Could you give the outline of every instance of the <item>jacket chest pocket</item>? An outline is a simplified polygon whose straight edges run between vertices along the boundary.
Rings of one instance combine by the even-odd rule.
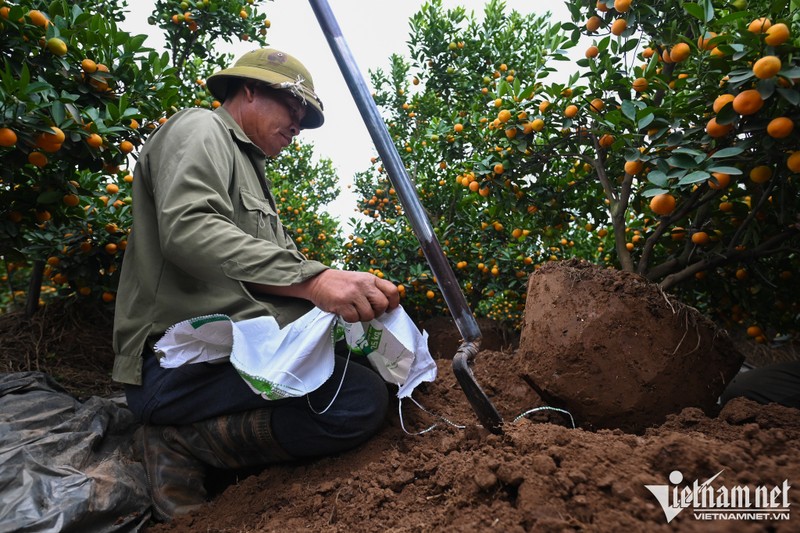
[[[255,237],[272,241],[277,242],[276,236],[282,235],[283,231],[279,229],[279,222],[277,214],[267,200],[256,196],[244,189],[240,189],[241,209],[238,215],[238,225],[242,230]]]

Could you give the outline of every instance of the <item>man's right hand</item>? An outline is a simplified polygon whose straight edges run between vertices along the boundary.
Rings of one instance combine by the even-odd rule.
[[[399,291],[394,284],[369,273],[329,269],[299,284],[287,286],[275,286],[255,285],[251,287],[257,291],[275,295],[296,297],[306,299],[324,311],[331,312],[340,316],[347,322],[369,321],[399,306]]]
[[[332,312],[340,316],[347,322],[369,321],[399,306],[399,291],[394,284],[369,273],[329,269],[308,280],[310,293],[309,298],[316,306],[326,311]]]

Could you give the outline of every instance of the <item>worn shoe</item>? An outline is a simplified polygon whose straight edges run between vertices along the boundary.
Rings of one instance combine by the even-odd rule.
[[[206,500],[207,493],[204,484],[206,473],[206,466],[181,444],[177,436],[177,428],[169,426],[143,426],[135,433],[134,453],[142,460],[151,497],[153,517],[159,521],[170,521],[174,515],[186,514],[199,508]]]
[[[206,501],[207,493],[204,483],[208,466],[224,469],[234,469],[259,466],[290,460],[291,456],[276,443],[271,433],[271,409],[266,408],[223,416],[183,426],[144,426],[136,432],[134,450],[144,465],[151,496],[154,518],[161,521],[169,521],[173,516],[188,513],[198,508]]]

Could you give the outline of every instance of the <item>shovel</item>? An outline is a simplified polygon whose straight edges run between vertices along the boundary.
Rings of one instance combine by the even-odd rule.
[[[469,364],[473,362],[480,347],[481,333],[478,324],[461,291],[452,269],[445,256],[403,164],[350,50],[344,39],[340,28],[326,0],[309,0],[312,8],[342,73],[404,209],[414,232],[455,322],[462,339],[452,364],[456,378],[482,425],[494,434],[501,434],[502,418],[490,400],[475,379]]]

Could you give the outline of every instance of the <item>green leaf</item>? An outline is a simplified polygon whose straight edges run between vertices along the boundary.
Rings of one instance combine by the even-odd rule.
[[[682,185],[691,184],[707,180],[710,176],[709,172],[698,170],[688,174],[678,181],[678,185]]]
[[[140,115],[140,110],[134,107],[128,107],[130,108],[125,108],[120,118],[120,119],[124,119],[133,118],[139,115]]]
[[[640,159],[641,153],[637,148],[627,147],[624,151],[624,157],[626,161],[635,161]]]
[[[668,172],[667,176],[670,181],[675,181],[676,183],[680,180],[687,174],[687,170],[676,169],[672,169]]]
[[[498,85],[498,96],[502,97],[503,96],[507,95],[509,91],[509,87],[508,83],[503,80]]]
[[[118,121],[120,112],[118,107],[114,103],[110,102],[106,106],[106,116],[109,120],[109,121],[113,123]]]
[[[727,25],[739,19],[750,19],[752,15],[751,13],[745,10],[731,13],[717,19],[716,25],[723,26]]]
[[[794,106],[800,106],[800,94],[797,90],[793,90],[784,88],[776,88],[778,94],[788,102]]]
[[[78,95],[65,91],[62,90],[61,94],[59,98],[61,102],[65,103],[72,103],[77,102],[80,97]]]
[[[60,200],[63,194],[59,191],[45,191],[37,196],[37,204],[51,204],[56,202]]]
[[[27,83],[20,91],[20,95],[36,94],[37,96],[41,93],[45,92],[49,89],[53,89],[51,85],[45,82],[37,81],[38,82]]]
[[[48,5],[47,12],[49,13],[51,20],[57,16],[62,16],[66,11],[66,7],[61,1],[55,0]]]
[[[118,103],[119,109],[121,109],[124,115],[124,113],[128,106],[129,101],[129,97],[127,93],[122,93],[120,96]]]
[[[718,124],[723,125],[731,124],[737,120],[740,116],[733,109],[732,103],[729,103],[724,106],[716,116],[716,120]]]
[[[678,145],[682,142],[684,135],[680,132],[676,132],[669,135],[665,143],[669,146],[674,146]]]
[[[660,187],[666,186],[668,182],[668,178],[665,173],[657,170],[652,170],[654,171],[649,172],[647,176],[648,181]]]
[[[740,154],[744,151],[744,147],[734,146],[721,149],[713,153],[710,157],[713,159],[732,157]]]
[[[84,14],[83,10],[76,4],[75,3],[72,7],[71,17],[72,21],[73,26],[77,20]]]
[[[96,122],[100,121],[100,117],[99,110],[96,108],[92,107],[84,109],[85,112],[92,122]]]
[[[65,117],[66,113],[65,108],[63,103],[59,101],[54,101],[51,106],[51,115],[55,124],[59,125],[63,124]]]
[[[751,51],[750,49],[736,43],[728,45],[734,50],[734,52],[732,57],[735,62],[747,56]]]
[[[639,120],[637,126],[640,130],[644,129],[655,120],[655,115],[651,113],[645,116]]]
[[[673,154],[686,154],[692,156],[700,157],[704,159],[706,155],[705,152],[699,150],[683,147],[677,147],[673,152]]]
[[[624,115],[632,121],[635,121],[636,117],[636,108],[632,101],[626,100],[622,102],[621,108]]]
[[[757,89],[763,100],[769,99],[774,93],[777,87],[776,80],[778,78],[774,77],[768,79],[760,80],[757,85]]]
[[[714,6],[711,0],[703,0],[703,6],[705,14],[704,22],[709,22],[715,18],[715,13]]]
[[[743,173],[741,169],[734,167],[727,166],[721,165],[713,165],[705,169],[709,172],[716,172],[728,174],[733,175],[740,175]]]
[[[795,78],[800,77],[800,67],[794,65],[793,67],[781,70],[778,74],[784,77],[792,79]]]
[[[30,82],[30,73],[26,63],[23,63],[22,70],[20,74],[19,81],[19,91],[24,92]]]
[[[530,84],[525,90],[521,92],[519,96],[520,100],[526,100],[530,98],[533,94],[536,88],[535,84]]]
[[[81,124],[80,112],[78,108],[72,103],[65,103],[65,108],[69,113],[72,120],[77,124]]]
[[[683,169],[673,168],[669,170],[668,174],[667,174],[669,179],[674,180],[678,180],[684,177],[687,173],[687,171]]]
[[[728,81],[728,83],[733,84],[737,84],[741,82],[749,80],[755,77],[752,71],[750,71],[739,75],[731,76]]]
[[[147,38],[147,35],[137,35],[132,37],[126,44],[126,49],[133,51],[138,51]]]
[[[639,39],[635,39],[631,38],[633,39],[628,39],[621,48],[620,51],[621,53],[625,53],[630,51],[636,48],[639,44]]]
[[[668,193],[670,191],[668,189],[660,188],[655,188],[651,189],[648,189],[642,192],[642,196],[646,198],[649,198],[657,195],[660,194]]]
[[[694,157],[688,155],[682,154],[677,154],[668,158],[667,162],[673,167],[684,169],[689,169],[697,167],[697,162]]]
[[[701,21],[705,21],[705,13],[703,7],[695,3],[687,3],[689,2],[683,4],[684,10],[692,16]]]

